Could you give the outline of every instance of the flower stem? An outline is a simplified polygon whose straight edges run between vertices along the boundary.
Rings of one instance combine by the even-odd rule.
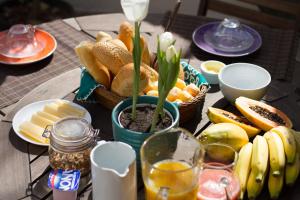
[[[156,127],[156,125],[158,121],[159,113],[160,115],[163,111],[163,107],[165,98],[158,98],[158,102],[156,107],[152,121],[150,132],[151,133],[153,133]]]
[[[133,52],[134,70],[134,78],[133,91],[133,95],[132,114],[132,120],[135,120],[136,118],[136,108],[137,100],[139,93],[140,74],[141,53],[140,38],[140,26],[139,22],[135,22],[135,34],[133,40],[134,45]]]

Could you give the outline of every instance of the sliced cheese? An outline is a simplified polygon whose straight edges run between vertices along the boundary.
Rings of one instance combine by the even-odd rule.
[[[49,104],[45,105],[45,106],[43,111],[58,117],[60,118],[69,117],[67,116],[71,116],[73,115],[63,112],[62,112],[58,110],[58,105],[54,103]]]
[[[75,116],[82,117],[84,117],[86,113],[87,112],[83,110],[74,106],[73,106],[70,104],[62,100],[57,100],[59,101],[55,102],[58,106],[59,104],[59,110],[63,111],[64,112],[69,113]]]
[[[26,121],[21,124],[19,128],[20,133],[21,133],[25,136],[37,142],[44,143],[49,143],[49,142],[48,138],[43,137],[42,135],[44,131],[44,129],[30,122]]]
[[[61,119],[61,118],[46,112],[42,111],[38,111],[37,114],[38,115],[42,117],[50,120],[54,122],[55,122]]]
[[[49,119],[43,117],[37,114],[33,114],[31,120],[32,123],[39,126],[40,127],[44,129],[49,125],[53,125],[54,123],[54,121],[52,121]]]

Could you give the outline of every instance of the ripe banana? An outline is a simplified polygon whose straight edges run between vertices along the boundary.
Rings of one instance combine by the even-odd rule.
[[[253,146],[251,164],[251,174],[252,172],[254,176],[255,175],[256,182],[262,182],[263,180],[263,178],[268,168],[268,161],[269,153],[268,146],[267,142],[265,138],[259,135],[257,135],[253,141]]]
[[[269,193],[271,198],[272,199],[276,199],[278,198],[283,187],[284,177],[283,171],[280,172],[280,175],[274,176],[274,170],[273,172],[271,168],[269,175],[268,184]]]
[[[288,185],[290,186],[294,184],[297,179],[299,175],[300,169],[300,164],[299,151],[298,153],[297,151],[296,156],[294,163],[290,164],[287,164],[285,170],[285,181],[286,185]]]
[[[272,132],[266,132],[264,135],[264,137],[267,141],[269,149],[269,154],[270,166],[272,173],[273,176],[280,176],[285,166],[285,153],[283,143],[279,135],[276,134]]]
[[[265,174],[264,175],[261,182],[257,182],[256,179],[256,173],[252,170],[251,169],[250,175],[248,179],[247,186],[247,190],[248,198],[251,199],[255,199],[261,192],[264,184]]]
[[[252,143],[248,142],[250,143],[248,143],[242,147],[239,153],[238,160],[235,167],[234,171],[239,180],[241,189],[239,199],[243,199],[245,191],[246,191],[247,187],[247,183],[248,177],[250,173],[252,150]]]
[[[291,164],[292,163],[293,163],[295,158],[296,152],[296,141],[293,134],[293,130],[290,129],[286,127],[282,126],[279,126],[272,129],[271,128],[271,132],[273,132],[279,135],[283,143],[286,157],[286,162]]]

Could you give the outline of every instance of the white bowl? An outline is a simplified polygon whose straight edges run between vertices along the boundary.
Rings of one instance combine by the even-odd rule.
[[[225,64],[219,61],[211,60],[207,60],[209,61],[202,62],[200,68],[200,70],[203,75],[206,79],[209,84],[218,84],[219,82],[218,78],[218,74],[220,71],[225,65]]]
[[[236,98],[242,96],[257,100],[261,100],[261,98],[266,94],[267,88],[271,81],[271,76],[268,71],[263,68],[253,64],[247,63],[233,63],[222,68],[218,76],[220,88],[225,98],[232,103],[234,103]]]

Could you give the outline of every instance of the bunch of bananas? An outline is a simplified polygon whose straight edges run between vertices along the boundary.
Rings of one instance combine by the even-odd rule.
[[[239,179],[241,188],[240,199],[243,199],[247,189],[248,199],[255,199],[260,193],[266,181],[268,181],[268,187],[270,196],[273,200],[278,198],[285,182],[286,185],[293,185],[298,177],[300,170],[300,145],[299,133],[297,133],[293,130],[283,126],[278,127],[274,128],[267,132],[262,136],[258,135],[253,139],[253,144],[250,142],[242,147],[239,153],[239,157],[234,170],[235,173]]]

